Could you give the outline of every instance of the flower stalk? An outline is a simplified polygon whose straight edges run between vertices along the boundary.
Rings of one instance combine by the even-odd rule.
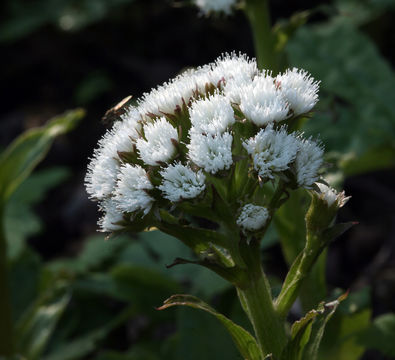
[[[275,43],[275,39],[272,32],[270,14],[268,0],[247,0],[245,4],[245,13],[249,21],[253,35],[255,51],[257,59],[258,67],[260,69],[269,69],[276,73],[279,71],[278,66],[278,62],[276,58]]]
[[[247,271],[247,280],[243,287],[237,287],[237,293],[243,308],[253,326],[258,343],[264,356],[272,354],[278,359],[287,341],[284,324],[283,320],[279,317],[275,310],[270,290],[270,286],[262,268],[258,241],[252,238],[249,244],[242,240],[241,251],[245,262],[249,264]]]

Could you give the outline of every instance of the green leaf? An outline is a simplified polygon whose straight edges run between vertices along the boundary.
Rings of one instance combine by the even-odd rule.
[[[18,321],[21,315],[32,305],[39,294],[40,289],[39,288],[42,271],[42,264],[38,256],[34,251],[27,247],[19,254],[19,256],[10,263],[9,274],[12,309],[12,311],[14,321]],[[25,284],[22,287],[21,284]]]
[[[24,248],[27,238],[37,233],[42,229],[42,225],[41,221],[33,211],[32,207],[43,199],[48,191],[62,182],[69,176],[69,172],[66,168],[60,167],[53,167],[53,168],[42,170],[28,177],[12,195],[8,202],[5,212],[5,232],[8,246],[7,251],[8,258],[12,261],[16,259],[21,253]]]
[[[5,151],[0,155],[0,205],[5,203],[16,189],[30,174],[36,165],[44,158],[50,147],[54,139],[58,136],[72,130],[84,115],[84,112],[81,108],[76,110],[70,111],[58,116],[51,120],[43,127],[31,129],[21,135],[11,143]]]
[[[379,350],[381,352],[385,355],[391,357],[395,357],[395,313],[388,313],[380,316],[374,319],[373,324],[365,331],[360,334],[357,338],[357,343],[366,347],[367,348]]]
[[[335,312],[337,308],[342,301],[346,299],[347,293],[338,298],[338,299],[329,303],[326,303],[323,307],[318,309],[320,316],[316,318],[316,319],[313,325],[312,330],[309,341],[305,350],[304,357],[310,360],[318,360],[318,352],[321,341],[327,324]]]
[[[369,326],[371,315],[371,310],[367,309],[349,314],[341,314],[340,307],[328,324],[319,350],[320,354],[319,359],[326,360],[330,360],[334,359],[339,360],[359,360],[366,349],[366,344],[356,342],[358,334]]]
[[[191,284],[191,292],[196,295],[200,295],[207,298],[230,287],[229,283],[213,272],[201,266],[187,264],[182,266],[176,266],[169,269],[167,266],[171,264],[176,256],[187,258],[193,256],[192,251],[177,239],[162,232],[156,231],[143,232],[138,235],[138,241],[131,242],[128,247],[119,254],[118,262],[140,266],[154,270],[162,274],[179,282],[187,282]]]
[[[232,340],[226,329],[217,319],[207,312],[198,311],[189,307],[180,307],[174,311],[168,312],[175,316],[177,331],[165,344],[162,350],[160,359],[183,360],[187,359],[190,360],[216,360],[220,359],[235,360],[240,360],[242,357]]]
[[[281,360],[298,360],[302,359],[303,352],[304,348],[309,340],[311,333],[312,325],[315,319],[320,313],[316,310],[310,310],[304,317],[297,321],[292,325],[291,332],[291,338],[289,342],[283,352],[281,356]]]
[[[343,295],[333,302],[325,304],[321,303],[318,308],[310,311],[302,318],[293,324],[291,330],[291,338],[288,344],[282,353],[281,360],[301,360],[303,359],[316,360],[318,355],[318,349],[327,323],[336,310],[341,301],[343,301],[347,295]]]
[[[50,295],[44,294],[30,309],[29,308],[16,325],[15,332],[16,346],[19,352],[23,354],[29,359],[40,359],[60,317],[70,300],[70,294],[67,290],[67,287],[62,286],[52,291]]]
[[[259,360],[262,356],[256,341],[252,335],[244,329],[220,313],[219,313],[207,304],[198,298],[190,295],[174,295],[166,300],[162,306],[157,309],[159,310],[163,310],[176,305],[187,306],[206,311],[207,312],[215,316],[226,328],[232,337],[242,356],[247,360]]]
[[[389,64],[386,62],[370,39],[359,31],[350,22],[337,20],[313,26],[306,26],[297,31],[296,35],[290,40],[287,51],[292,64],[303,68],[311,72],[313,76],[321,81],[320,101],[317,112],[313,119],[305,123],[304,129],[307,135],[313,135],[320,134],[327,150],[350,154],[353,162],[344,162],[339,166],[345,166],[344,170],[354,174],[373,169],[383,168],[394,164],[393,155],[395,147],[394,141],[395,129],[395,111],[392,105],[392,90],[395,85],[395,75]],[[383,158],[379,153],[386,148]],[[365,161],[359,162],[359,157]]]

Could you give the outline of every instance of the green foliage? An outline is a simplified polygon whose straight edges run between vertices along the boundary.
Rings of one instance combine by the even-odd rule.
[[[345,296],[342,296],[333,302],[325,304],[321,303],[318,308],[310,311],[302,318],[293,324],[291,330],[291,338],[287,346],[284,350],[281,359],[284,360],[300,360],[304,359],[315,360],[318,358],[318,351],[324,332],[326,325],[335,312],[341,301],[345,300]]]
[[[37,234],[42,230],[42,225],[41,221],[34,212],[34,206],[44,199],[48,191],[57,186],[69,176],[68,170],[61,167],[57,167],[49,169],[42,170],[32,175],[24,181],[18,189],[13,193],[8,202],[5,211],[5,230],[8,247],[8,256],[11,260],[17,257],[20,252],[23,251],[27,238]]]
[[[339,152],[345,155],[338,156],[338,166],[346,176],[388,167],[394,164],[395,146],[394,142],[395,128],[395,113],[392,105],[392,90],[395,85],[395,76],[389,65],[380,55],[371,40],[348,22],[341,21],[341,17],[321,25],[302,27],[290,42],[287,49],[292,65],[303,67],[312,73],[314,77],[321,79],[321,111],[317,113],[314,120],[306,122],[305,131],[309,134],[320,134],[327,150]]]
[[[34,128],[24,133],[12,142],[0,156],[0,206],[4,206],[5,203],[17,188],[30,174],[35,167],[46,155],[50,148],[52,143],[56,137],[73,129],[84,115],[84,112],[81,108],[76,110],[70,111],[56,117],[40,128]]]
[[[174,295],[166,300],[162,306],[157,310],[163,310],[170,307],[179,305],[180,306],[187,306],[206,311],[217,318],[226,328],[230,334],[243,357],[247,360],[258,360],[262,357],[257,343],[253,336],[244,329],[226,317],[222,314],[218,312],[198,298],[190,295]]]
[[[32,2],[24,0],[7,0],[5,6],[7,15],[7,19],[0,27],[0,42],[9,42],[18,40],[29,35],[33,32],[48,24],[54,25],[65,31],[76,31],[82,28],[105,18],[109,12],[133,1],[134,0],[97,0],[93,1],[87,0],[80,1],[72,0],[43,0]]]
[[[390,357],[395,357],[395,345],[394,341],[395,335],[395,314],[389,313],[390,314],[385,314],[378,317],[374,320],[372,325],[363,332],[361,332],[357,338],[357,343],[368,348],[371,348],[379,350],[384,354]]]

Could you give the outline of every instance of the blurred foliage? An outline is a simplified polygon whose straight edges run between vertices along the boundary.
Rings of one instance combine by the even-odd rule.
[[[11,42],[22,38],[28,36],[33,32],[46,25],[54,25],[65,31],[78,31],[91,24],[104,19],[112,9],[120,7],[135,0],[97,0],[93,1],[89,0],[38,0],[34,1],[24,0],[6,0],[3,5],[5,10],[6,18],[2,23],[0,27],[0,42]]]
[[[325,22],[304,26],[298,30],[287,46],[287,51],[290,63],[294,66],[301,67],[312,73],[314,77],[321,80],[320,108],[312,119],[304,124],[304,130],[311,135],[320,134],[330,157],[335,160],[342,177],[395,166],[395,112],[392,106],[393,99],[392,90],[395,85],[395,75],[390,66],[381,55],[371,39],[359,29],[356,25],[370,21],[381,13],[395,7],[394,1],[360,1],[344,0],[337,2],[337,13]]]
[[[67,178],[69,172],[64,168],[54,168],[41,171],[27,178],[35,165],[42,159],[56,135],[71,130],[72,126],[63,128],[53,123],[44,128],[31,131],[7,150],[8,166],[2,154],[0,165],[5,167],[0,176],[2,197],[8,201],[5,218],[12,301],[17,351],[26,359],[65,360],[92,358],[99,360],[216,359],[241,359],[230,337],[216,320],[208,314],[183,307],[160,313],[154,309],[173,293],[187,292],[201,297],[237,323],[247,327],[247,321],[229,284],[207,269],[189,264],[167,268],[176,257],[190,258],[193,254],[176,239],[156,231],[143,233],[137,239],[125,236],[104,240],[104,235],[93,235],[84,240],[83,248],[77,257],[44,262],[27,244],[28,238],[39,233],[44,225],[34,212],[34,206],[44,199],[48,192]],[[332,5],[315,9],[327,18],[305,26],[309,13],[304,12],[293,18],[293,22],[280,24],[277,29],[281,47],[285,46],[290,65],[304,68],[321,81],[320,108],[313,118],[304,124],[304,132],[313,135],[319,133],[330,153],[327,160],[335,164],[333,175],[340,184],[346,176],[394,166],[395,156],[395,111],[392,105],[395,77],[392,69],[380,53],[372,37],[362,28],[395,8],[394,0],[337,0]],[[381,315],[372,322],[369,290],[352,293],[341,305],[325,330],[319,359],[357,360],[367,348],[377,349],[388,356],[394,357],[395,318],[393,314]],[[120,9],[134,0],[42,0],[36,1],[6,0],[3,4],[3,20],[0,25],[0,42],[13,42],[28,36],[43,26],[52,25],[64,31],[78,32],[87,26],[104,19],[115,9]],[[105,73],[96,72],[85,76],[74,95],[76,103],[86,104],[115,86]],[[302,227],[294,227],[296,210],[285,213],[280,211],[278,234],[273,226],[263,244],[263,249],[270,248],[282,235],[290,242],[301,237]],[[290,200],[295,210],[303,206],[303,199],[294,193]],[[295,247],[289,247],[285,255],[290,263],[296,255]],[[78,119],[83,113],[73,113]]]

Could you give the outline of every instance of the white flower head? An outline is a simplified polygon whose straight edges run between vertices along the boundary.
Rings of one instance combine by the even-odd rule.
[[[264,207],[251,204],[246,204],[241,210],[241,212],[236,222],[238,226],[245,230],[252,231],[256,231],[262,228],[266,223],[269,216],[268,210]]]
[[[117,207],[120,211],[127,212],[134,212],[139,210],[143,211],[145,216],[148,213],[152,206],[154,200],[146,191],[154,188],[147,176],[146,172],[142,167],[137,165],[133,166],[129,164],[125,164],[120,170],[116,188],[114,192],[114,199],[117,203]]]
[[[190,115],[190,119],[192,126],[191,131],[196,133],[209,134],[213,135],[222,133],[230,126],[235,123],[235,119],[233,109],[229,101],[225,96],[215,93],[215,94],[204,99],[200,99],[192,103],[189,111]]]
[[[315,81],[305,70],[294,68],[292,70],[288,69],[284,74],[281,74],[276,77],[276,83],[278,87],[294,113],[295,116],[309,112],[315,105],[318,101],[319,82]]]
[[[173,143],[174,140],[178,141],[178,134],[176,129],[163,117],[154,122],[145,124],[143,128],[146,140],[141,138],[136,141],[136,146],[140,154],[141,159],[148,165],[156,166],[162,162],[167,162],[174,156],[176,149]]]
[[[88,171],[85,180],[87,191],[91,198],[102,200],[110,195],[114,189],[119,168],[121,163],[118,154],[120,152],[129,152],[133,151],[133,144],[138,135],[138,131],[142,128],[138,118],[136,110],[130,110],[126,116],[126,121],[119,121],[114,124],[113,128],[106,133],[99,142],[99,147],[95,150],[94,155],[88,167]]]
[[[316,183],[320,191],[320,198],[325,201],[328,206],[329,207],[330,207],[335,203],[338,208],[340,208],[344,206],[348,201],[351,197],[347,197],[345,196],[345,192],[343,191],[339,193],[334,189],[324,184],[320,183]]]
[[[212,135],[205,135],[193,133],[190,133],[191,141],[187,146],[189,151],[189,158],[197,165],[202,168],[207,172],[214,174],[219,171],[229,169],[233,162],[232,155],[232,142],[233,138],[231,134],[227,132],[222,134]]]
[[[254,78],[252,82],[240,88],[240,109],[248,119],[260,127],[273,122],[278,122],[286,119],[288,115],[289,109],[287,103],[276,86],[272,77],[268,74],[264,73]]]
[[[324,150],[322,146],[311,139],[300,139],[299,144],[299,150],[296,156],[294,164],[294,169],[298,186],[306,188],[311,188],[312,184],[319,179],[318,170],[323,166],[323,160]]]
[[[161,116],[164,114],[173,114],[177,108],[182,107],[183,103],[187,104],[193,98],[197,96],[200,92],[204,92],[205,86],[206,84],[210,83],[210,79],[209,74],[211,70],[211,66],[207,65],[205,66],[194,69],[187,70],[175,78],[152,90],[148,93],[145,93],[139,103],[140,110],[144,119],[148,120],[149,118],[148,114],[153,114],[157,116]]]
[[[251,156],[254,164],[254,168],[262,178],[274,178],[273,173],[283,171],[289,168],[289,164],[295,159],[299,146],[298,139],[292,134],[287,134],[286,126],[279,129],[281,130],[274,130],[270,124],[265,129],[261,129],[256,135],[243,143],[244,147]]]
[[[237,0],[194,0],[196,5],[197,5],[205,15],[209,14],[212,12],[224,12],[224,13],[229,15],[231,12],[232,7],[236,4]]]
[[[197,197],[205,188],[205,177],[202,171],[195,172],[191,168],[180,163],[170,165],[159,173],[163,176],[163,181],[159,188],[164,194],[165,198],[173,202],[177,202],[183,199],[189,199]]]
[[[237,55],[234,51],[230,54],[224,54],[220,57],[211,65],[212,69],[209,74],[209,77],[212,84],[216,86],[222,86],[232,79],[238,81],[239,83],[246,82],[253,79],[258,73],[257,63],[256,63],[255,59],[251,60],[246,56],[241,54]]]
[[[104,212],[103,216],[99,219],[98,224],[100,228],[100,231],[105,232],[110,232],[114,231],[121,230],[123,227],[117,223],[123,220],[123,214],[117,209],[115,201],[110,198],[103,201],[100,205],[100,209]]]
[[[223,88],[224,92],[224,95],[232,102],[230,103],[240,104],[241,100],[241,95],[244,91],[245,88],[252,84],[252,78],[247,78],[239,79],[229,78],[231,79],[227,79],[225,84]]]

